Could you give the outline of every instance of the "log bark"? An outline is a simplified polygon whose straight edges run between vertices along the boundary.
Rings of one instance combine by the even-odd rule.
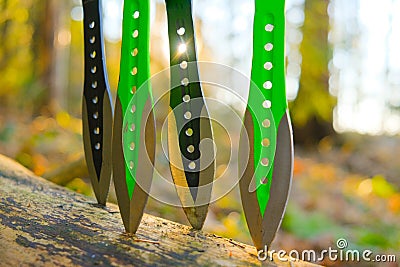
[[[96,205],[94,200],[61,187],[35,175],[10,159],[0,155],[0,266],[166,266],[316,266],[305,262],[290,263],[277,261],[260,263],[257,258],[255,248],[235,241],[200,231],[196,231],[186,226],[145,214],[136,236],[124,234],[124,229],[117,205],[108,204],[107,208],[103,208]]]

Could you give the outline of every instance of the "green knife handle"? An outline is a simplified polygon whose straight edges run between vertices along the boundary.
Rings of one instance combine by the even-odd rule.
[[[269,1],[255,0],[255,6],[253,48],[253,56],[251,77],[252,83],[249,95],[248,105],[252,107],[250,110],[253,118],[254,123],[254,163],[256,172],[257,192],[261,213],[263,215],[269,198],[272,175],[273,175],[275,159],[274,154],[269,153],[271,147],[276,146],[276,137],[278,133],[278,127],[287,109],[287,105],[285,85],[285,57],[284,53],[285,41],[285,0]],[[272,119],[263,118],[265,112],[272,112]],[[264,98],[260,99],[259,95],[260,91]],[[268,168],[268,172],[264,171]]]
[[[126,231],[132,233],[136,232],[143,214],[144,207],[147,201],[153,175],[155,148],[155,133],[152,96],[151,92],[150,77],[150,0],[124,0],[122,44],[121,52],[120,73],[115,112],[113,144],[113,174],[119,207]]]
[[[251,79],[263,94],[271,103],[271,108],[276,124],[278,125],[287,109],[287,105],[285,83],[285,10],[285,0],[255,0],[254,33],[252,70]]]
[[[255,0],[255,10],[253,36],[253,55],[250,92],[243,127],[239,151],[250,151],[248,159],[244,158],[240,160],[239,169],[243,174],[239,183],[243,208],[246,216],[246,220],[255,246],[259,251],[270,245],[281,223],[288,199],[292,178],[294,157],[292,131],[288,112],[285,85],[285,0]]]
[[[129,104],[137,90],[148,81],[150,77],[150,19],[148,14],[150,11],[150,1],[148,0],[143,1],[135,0],[124,0],[123,29],[123,38],[121,51],[120,74],[120,80],[117,94],[120,99],[124,111],[126,112]],[[150,88],[146,88],[144,93],[142,96],[147,98],[147,93],[151,92]]]
[[[144,114],[145,104],[152,99],[151,92],[150,83],[147,82],[150,77],[150,40],[150,20],[149,16],[150,8],[150,1],[128,0],[124,2],[123,29],[123,35],[121,52],[120,77],[117,96],[122,108],[122,114],[125,118],[125,122],[129,130],[124,130],[123,138],[126,176],[126,181],[131,199],[136,182],[136,172],[139,167],[138,163],[140,152],[136,149],[126,147],[135,144],[140,144],[141,140],[140,132],[134,130],[139,130],[145,122],[142,118]],[[134,106],[134,112],[131,111]]]

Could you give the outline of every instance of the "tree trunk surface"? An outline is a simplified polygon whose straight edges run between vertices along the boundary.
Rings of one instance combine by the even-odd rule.
[[[166,266],[316,266],[310,263],[300,262],[280,262],[275,256],[273,262],[269,261],[261,263],[257,258],[255,247],[200,231],[196,231],[186,226],[145,214],[136,236],[124,234],[124,229],[117,206],[110,204],[105,208],[97,206],[94,200],[56,185],[42,178],[36,176],[12,160],[0,155],[0,266]]]

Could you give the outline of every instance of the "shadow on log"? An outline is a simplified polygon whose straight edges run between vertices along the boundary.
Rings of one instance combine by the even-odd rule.
[[[211,234],[193,230],[185,226],[145,214],[136,236],[131,236],[124,234],[124,229],[117,206],[109,204],[107,208],[97,207],[94,200],[51,183],[42,178],[36,177],[32,173],[13,161],[0,155],[0,266],[159,266],[262,266],[257,258],[255,248],[251,246],[243,244]],[[274,262],[264,262],[263,266],[316,266],[305,262],[279,262],[276,258]]]

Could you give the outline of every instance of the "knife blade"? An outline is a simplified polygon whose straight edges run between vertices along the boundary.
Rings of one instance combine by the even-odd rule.
[[[250,158],[243,157],[240,159],[239,170],[243,175],[239,182],[243,208],[250,233],[257,250],[269,247],[279,229],[285,210],[291,184],[293,169],[293,138],[286,97],[285,82],[285,60],[284,56],[285,38],[285,0],[268,1],[260,0],[255,0],[255,8],[253,38],[253,54],[250,92],[244,119],[239,151],[249,151]]]
[[[150,77],[150,0],[129,0],[124,2],[122,45],[121,51],[120,74],[115,111],[113,145],[113,174],[116,192],[122,218],[126,231],[130,233],[135,233],[139,226],[148,197],[153,176],[155,145],[155,124],[153,112],[153,104],[151,86],[148,81]]]
[[[171,75],[170,112],[168,118],[168,151],[172,176],[180,200],[188,220],[194,229],[201,229],[206,218],[211,197],[212,185],[215,171],[214,152],[213,146],[202,146],[202,141],[212,141],[213,135],[209,115],[201,87],[197,63],[195,38],[192,14],[191,0],[166,0],[170,54]]]
[[[113,112],[111,104],[111,96],[108,82],[102,32],[102,18],[101,3],[99,0],[95,1],[83,0],[84,20],[85,77],[84,82],[82,110],[83,136],[85,157],[93,189],[99,204],[105,205],[108,195],[112,169],[111,164],[111,154],[112,124]]]

